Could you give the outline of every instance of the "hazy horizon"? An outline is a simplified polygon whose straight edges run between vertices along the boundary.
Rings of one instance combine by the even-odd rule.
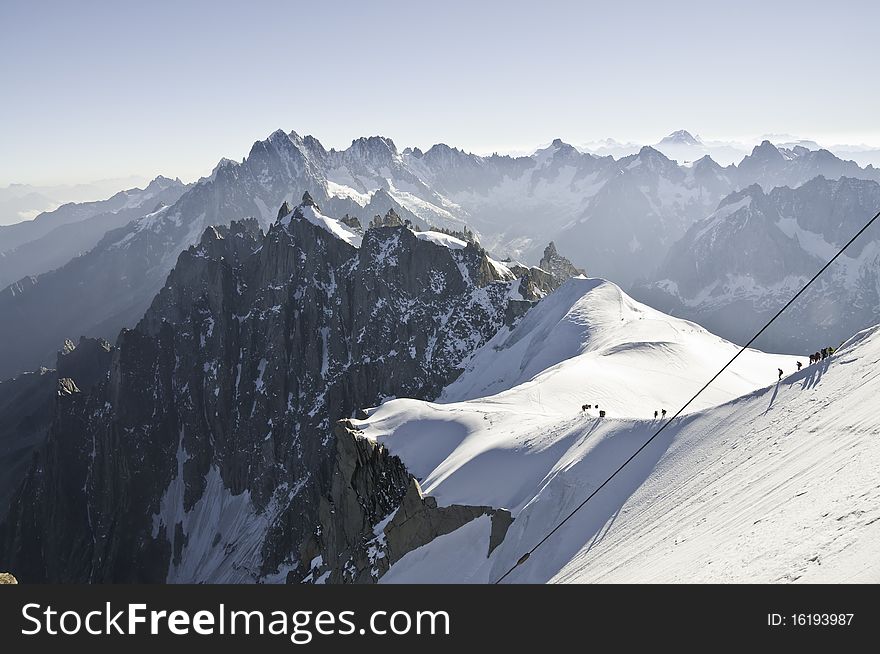
[[[0,55],[5,63],[1,83],[11,101],[0,107],[0,188],[11,184],[74,184],[109,178],[164,175],[190,181],[207,174],[222,157],[240,159],[255,142],[279,128],[316,136],[326,147],[343,148],[359,136],[383,134],[400,146],[426,148],[440,141],[476,153],[526,153],[558,137],[576,146],[604,139],[650,144],[681,128],[710,141],[757,142],[764,133],[785,133],[824,144],[880,145],[880,132],[873,114],[879,96],[872,84],[871,17],[880,17],[876,4],[850,1],[833,12],[819,2],[740,3],[735,10],[693,2],[620,7],[613,3],[550,2],[538,13],[527,3],[449,3],[436,7],[393,1],[373,6],[337,1],[315,6],[273,1],[247,4],[194,1],[181,5],[163,1],[140,6],[111,3],[5,2],[0,9]]]

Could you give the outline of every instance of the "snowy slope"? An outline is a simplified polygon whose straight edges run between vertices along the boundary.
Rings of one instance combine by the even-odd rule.
[[[682,404],[725,362],[730,359],[739,348],[692,323],[668,316],[632,299],[611,282],[580,277],[571,279],[526,316],[513,332],[503,331],[473,357],[463,375],[446,389],[440,401],[448,402],[483,397],[518,387],[492,401],[531,406],[558,416],[567,416],[585,403],[598,404],[613,417],[650,417],[654,410]],[[726,401],[773,381],[777,368],[793,370],[795,359],[748,350],[691,408],[695,409]]]
[[[880,533],[880,493],[874,465],[880,452],[880,422],[872,408],[880,349],[880,334],[872,330],[854,337],[831,361],[794,373],[793,358],[750,352],[732,374],[718,380],[718,389],[701,399],[700,410],[681,417],[507,580],[515,582],[580,581],[787,581],[798,579],[836,581],[880,579],[880,561],[875,544]],[[487,558],[480,527],[470,529],[481,545],[463,548],[462,535],[451,534],[405,556],[391,569],[384,581],[495,581],[657,430],[660,423],[645,414],[662,401],[673,411],[734,351],[731,345],[686,322],[670,318],[632,301],[607,281],[579,279],[547,298],[510,334],[500,336],[477,353],[463,377],[448,388],[443,400],[496,391],[482,398],[438,404],[396,399],[378,408],[360,427],[400,456],[439,504],[464,503],[510,508],[516,519],[502,544]],[[580,403],[596,399],[610,414],[605,420],[579,414]],[[498,346],[493,375],[487,375],[489,352]],[[781,365],[788,375],[777,386],[774,370]],[[449,547],[461,551],[460,560],[449,556]],[[509,383],[495,382],[493,376],[510,376]]]
[[[357,234],[337,219],[331,218],[323,214],[314,206],[303,205],[297,208],[302,218],[310,223],[319,227],[330,233],[330,234],[354,247],[359,248],[362,242],[362,235]],[[293,211],[280,219],[281,224],[288,226],[295,215]]]

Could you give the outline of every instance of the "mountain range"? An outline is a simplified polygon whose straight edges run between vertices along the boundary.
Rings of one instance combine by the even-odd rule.
[[[876,212],[880,204],[880,183],[843,177],[832,181],[819,176],[794,189],[784,186],[766,192],[756,184],[727,197],[713,214],[694,225],[671,249],[653,281],[634,287],[633,294],[655,307],[689,319],[738,342],[745,342],[812,277]],[[776,350],[804,354],[840,344],[848,335],[880,321],[880,229],[872,228],[853,244],[761,338],[757,346]]]
[[[70,344],[58,359],[56,396],[43,442],[31,446],[34,458],[13,496],[0,536],[1,559],[26,580],[85,581],[233,581],[300,580],[326,574],[339,581],[372,580],[394,559],[377,562],[370,541],[375,524],[405,498],[416,514],[395,544],[398,556],[476,515],[496,515],[486,506],[437,509],[411,489],[410,477],[399,464],[333,426],[364,408],[398,395],[432,398],[459,373],[462,362],[496,333],[516,323],[535,301],[556,287],[555,278],[538,269],[513,271],[477,245],[440,232],[415,232],[391,212],[384,225],[365,229],[353,220],[340,221],[325,215],[308,192],[293,210],[285,202],[264,234],[255,218],[206,229],[197,243],[184,251],[136,328],[122,331],[115,347],[95,340]],[[566,262],[555,254],[560,271]]]
[[[33,220],[0,228],[0,288],[29,276],[34,276],[61,267],[72,259],[91,250],[107,232],[137,220],[163,206],[175,203],[189,187],[177,179],[173,180],[159,176],[142,189],[137,188],[119,192],[106,200],[79,204],[71,203],[39,215]]]
[[[709,156],[722,165],[737,164],[752,151],[755,141],[717,140],[706,140],[685,130],[676,130],[655,143],[646,143],[622,142],[609,138],[580,145],[579,150],[600,156],[609,156],[620,158],[637,153],[645,145],[650,145],[668,157],[682,163],[693,162],[705,156]],[[822,146],[814,140],[800,138],[787,134],[768,134],[759,138],[756,142],[770,141],[778,147],[790,150],[800,147],[815,151],[825,149],[841,159],[854,161],[861,166],[880,166],[880,148],[864,145],[837,144]]]
[[[84,335],[113,341],[121,328],[134,325],[164,282],[179,253],[197,241],[206,228],[251,216],[265,229],[274,219],[274,208],[306,191],[331,215],[356,217],[364,223],[390,209],[419,229],[435,227],[459,232],[467,226],[496,259],[509,258],[537,263],[548,240],[565,243],[565,251],[576,266],[626,286],[652,279],[674,244],[697,222],[712,213],[726,196],[758,182],[766,191],[780,185],[797,186],[821,174],[830,180],[843,176],[878,181],[880,172],[838,159],[830,153],[798,147],[788,150],[763,142],[737,166],[722,167],[706,157],[684,167],[649,146],[621,160],[584,154],[560,140],[528,157],[478,156],[441,144],[424,151],[408,148],[400,152],[390,139],[382,137],[359,138],[343,151],[325,149],[316,138],[278,131],[256,143],[243,161],[221,160],[211,175],[190,186],[157,179],[149,188],[162,185],[166,206],[119,197],[99,206],[61,208],[9,233],[1,233],[7,277],[28,270],[28,274],[0,291],[0,379],[51,363],[63,340]],[[105,226],[118,224],[140,213],[133,221],[106,232],[92,248],[56,269],[40,271],[83,249]],[[58,230],[75,220],[77,239]],[[128,201],[136,202],[133,215],[121,211]]]
[[[223,159],[210,175],[189,186],[166,178],[90,207],[71,206],[40,218],[9,254],[54,243],[63,259],[66,229],[94,237],[106,220],[113,225],[92,248],[54,269],[24,277],[0,291],[0,378],[33,369],[0,384],[0,566],[27,582],[324,582],[495,581],[644,440],[738,350],[741,342],[856,232],[880,201],[877,172],[798,145],[787,149],[763,142],[737,166],[720,166],[707,157],[682,166],[649,146],[621,159],[585,155],[559,139],[529,157],[478,157],[447,146],[399,151],[387,137],[358,138],[347,150],[326,150],[314,137],[276,131],[239,162]],[[875,328],[880,291],[877,235],[867,233],[762,343],[787,355],[747,350],[550,546],[513,574],[511,581],[682,579],[697,556],[708,559],[693,575],[704,580],[834,579],[834,571],[860,579],[873,573],[876,490],[868,466],[878,425],[868,398],[879,352]],[[809,365],[805,353],[841,344],[833,358]],[[789,540],[799,520],[814,526],[815,537]],[[651,527],[675,513],[674,529]],[[636,296],[597,276],[607,272]],[[815,406],[831,407],[811,428]],[[834,462],[833,473],[817,473],[824,458]]]
[[[86,183],[72,184],[34,184],[12,183],[0,188],[0,227],[34,219],[37,215],[54,210],[64,204],[96,201],[114,194],[121,188],[133,187],[147,182],[148,178],[137,175],[122,178],[106,179]]]

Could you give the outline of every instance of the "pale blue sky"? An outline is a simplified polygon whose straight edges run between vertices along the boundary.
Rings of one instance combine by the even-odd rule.
[[[652,143],[671,130],[686,128],[707,138],[741,138],[779,131],[830,142],[880,142],[876,39],[880,2],[681,2],[475,1],[237,1],[52,2],[1,0],[0,11],[0,186],[10,182],[53,183],[161,173],[191,179],[208,172],[220,157],[243,157],[253,142],[279,128],[317,136],[326,146],[343,147],[358,135],[390,135],[400,147],[444,142],[474,151],[526,150],[557,136],[576,144],[604,137]]]

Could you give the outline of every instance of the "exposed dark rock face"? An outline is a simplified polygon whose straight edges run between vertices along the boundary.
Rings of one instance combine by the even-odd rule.
[[[52,419],[52,410],[57,380],[56,371],[43,368],[36,372],[22,374],[15,378],[0,382],[0,468],[3,473],[0,477],[0,516],[5,515],[11,496],[26,472],[34,449],[44,441]]]
[[[522,297],[528,300],[537,300],[554,291],[568,279],[575,276],[586,274],[583,270],[577,268],[566,258],[557,252],[555,245],[552,241],[544,250],[544,255],[538,267],[529,266],[519,263],[507,262],[509,269],[521,280],[519,291]]]
[[[292,209],[287,201],[284,201],[279,209],[277,216],[279,220],[290,213],[291,213]]]
[[[487,556],[503,539],[513,519],[509,511],[485,506],[452,505],[438,508],[435,498],[423,496],[417,480],[410,475],[397,457],[389,454],[384,447],[362,437],[348,420],[343,420],[335,426],[337,453],[329,495],[322,500],[318,530],[302,545],[301,554],[306,582],[325,581],[332,583],[370,583],[377,580],[406,553],[458,528],[478,517],[486,515],[492,519],[492,539],[487,545]]]
[[[529,303],[510,309],[514,276],[475,245],[455,250],[419,238],[406,227],[382,227],[340,237],[342,224],[320,215],[314,199],[285,214],[263,235],[254,219],[206,229],[199,243],[184,252],[137,328],[123,331],[110,355],[109,374],[87,391],[75,376],[59,397],[50,434],[21,486],[0,532],[0,563],[27,581],[298,581],[308,577],[313,559],[320,554],[333,581],[369,581],[385,569],[370,557],[363,538],[404,499],[411,479],[400,464],[361,439],[340,440],[332,427],[336,421],[392,396],[432,398],[458,374],[461,362]],[[389,562],[405,548],[491,508],[435,509],[426,499],[422,526],[387,551]],[[348,487],[333,486],[348,474],[353,481]]]
[[[363,232],[363,228],[358,218],[350,215],[346,214],[340,219],[342,224],[350,228],[357,233],[362,234]]]
[[[108,370],[110,357],[110,345],[105,341],[83,338],[76,346],[69,340],[57,356],[57,370],[43,368],[0,383],[0,470],[4,471],[0,479],[0,516],[5,516],[10,498],[24,477],[34,451],[44,443],[53,418],[56,396],[90,389],[105,378]]]
[[[396,227],[403,226],[403,221],[393,208],[388,210],[384,216],[378,215],[374,216],[370,223],[370,228],[383,227]]]
[[[551,241],[545,249],[538,267],[551,274],[557,287],[563,283],[568,279],[580,275],[586,275],[585,271],[574,266],[570,260],[559,254],[554,243]]]

